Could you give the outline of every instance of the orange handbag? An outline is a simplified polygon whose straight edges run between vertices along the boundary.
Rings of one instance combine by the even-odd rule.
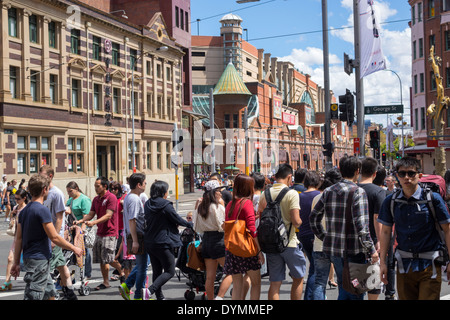
[[[258,251],[255,243],[250,231],[246,228],[246,224],[245,220],[238,220],[243,205],[247,199],[241,201],[239,209],[238,214],[235,220],[224,221],[224,241],[226,249],[231,253],[236,256],[243,257],[252,257],[257,255]]]

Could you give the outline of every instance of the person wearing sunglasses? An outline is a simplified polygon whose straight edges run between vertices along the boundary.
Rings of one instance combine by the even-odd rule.
[[[381,282],[388,284],[386,258],[392,235],[393,225],[395,224],[396,239],[398,243],[395,254],[397,261],[397,292],[400,300],[439,300],[441,288],[442,271],[436,257],[444,248],[435,224],[432,209],[435,213],[436,219],[444,231],[446,246],[450,249],[450,217],[445,203],[439,193],[431,192],[431,204],[427,199],[428,191],[420,186],[419,181],[422,176],[420,161],[413,157],[404,157],[397,162],[396,168],[396,175],[400,181],[401,189],[385,198],[377,220],[382,224],[380,236],[380,270]],[[450,270],[446,267],[448,280],[450,278]]]

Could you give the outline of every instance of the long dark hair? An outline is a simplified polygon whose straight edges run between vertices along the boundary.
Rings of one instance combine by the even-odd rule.
[[[20,196],[20,198],[25,199],[25,204],[27,204],[29,199],[29,194],[26,190],[22,188],[22,189],[17,190],[15,194],[16,195]]]
[[[203,198],[198,207],[197,210],[198,213],[202,218],[207,219],[207,218],[209,214],[209,208],[211,204],[218,204],[218,202],[215,195],[216,191],[214,188],[213,190],[205,191],[203,195]]]
[[[254,193],[254,183],[255,183],[254,179],[244,174],[238,174],[234,180],[233,193],[233,197],[228,214],[229,219],[232,214],[237,203],[242,199],[248,199],[252,201]]]

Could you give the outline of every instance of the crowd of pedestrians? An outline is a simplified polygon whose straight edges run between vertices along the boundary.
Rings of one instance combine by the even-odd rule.
[[[85,277],[92,277],[92,263],[100,264],[102,281],[94,290],[111,288],[110,281],[119,281],[119,292],[125,300],[164,300],[163,286],[175,275],[176,249],[181,248],[180,230],[190,228],[200,235],[202,246],[201,253],[205,263],[205,299],[221,300],[232,286],[232,300],[258,299],[279,300],[281,284],[290,276],[290,300],[325,300],[327,285],[338,288],[338,300],[363,300],[366,294],[352,294],[343,288],[344,261],[379,264],[381,285],[368,291],[367,300],[377,300],[383,291],[386,300],[439,299],[442,277],[450,276],[447,266],[450,246],[450,218],[446,195],[431,191],[419,182],[423,175],[419,160],[410,157],[400,158],[390,175],[375,159],[350,156],[340,159],[339,165],[321,173],[304,169],[293,170],[289,164],[280,164],[275,174],[269,178],[255,171],[249,176],[241,173],[231,178],[215,173],[202,177],[203,195],[196,201],[194,210],[183,219],[168,199],[169,184],[156,180],[151,185],[149,195],[145,194],[147,183],[145,174],[133,173],[124,184],[99,177],[94,184],[96,195],[92,200],[82,192],[75,181],[66,185],[67,201],[63,192],[52,183],[56,172],[46,164],[27,182],[7,181],[5,174],[0,185],[2,210],[16,233],[9,253],[6,278],[0,291],[12,290],[12,279],[24,271],[25,290],[24,299],[55,299],[57,288],[63,292],[63,299],[76,300],[71,276],[62,250],[74,251],[75,256],[85,256]],[[252,255],[242,256],[227,249],[225,223],[242,219],[258,252]],[[284,236],[282,250],[273,251],[267,249],[265,230],[267,222],[262,218],[278,201],[281,220],[279,228]],[[67,230],[78,226],[85,234],[96,232],[92,248],[77,246],[67,240]],[[267,275],[270,283],[268,293],[261,293],[261,279]],[[218,290],[214,288],[218,267],[224,272]],[[60,277],[56,287],[52,274],[56,269]],[[146,276],[150,265],[152,269],[152,280]],[[450,169],[445,179],[450,188]],[[351,212],[351,221],[347,221],[345,212]],[[67,223],[69,216],[73,217],[73,227]]]

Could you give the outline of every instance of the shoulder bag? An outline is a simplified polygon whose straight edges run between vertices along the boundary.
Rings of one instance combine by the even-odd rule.
[[[247,199],[243,199],[240,204],[238,213],[236,219],[227,221],[224,222],[224,233],[225,231],[224,240],[225,246],[228,251],[234,255],[240,257],[252,257],[257,255],[258,251],[256,245],[252,236],[249,231],[246,227],[246,220],[239,220],[239,216],[243,206]]]
[[[380,283],[380,268],[379,263],[373,264],[368,262],[364,263],[358,263],[349,261],[348,257],[347,240],[345,244],[343,263],[342,282],[343,289],[353,295],[359,295],[371,290],[376,289]],[[346,235],[348,235],[350,231],[350,223],[352,223],[352,205],[353,195],[356,191],[356,187],[349,192],[345,213],[346,227],[345,225]]]

